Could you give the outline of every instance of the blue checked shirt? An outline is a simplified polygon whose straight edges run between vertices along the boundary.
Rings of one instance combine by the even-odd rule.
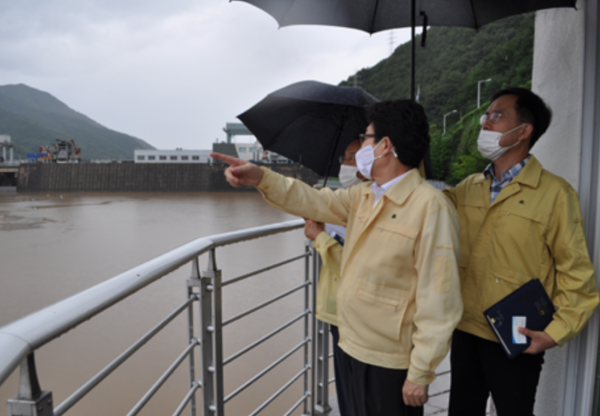
[[[494,173],[494,167],[493,163],[489,164],[484,170],[484,175],[486,179],[492,176],[492,181],[490,189],[491,199],[491,205],[504,187],[510,183],[512,179],[518,175],[529,160],[530,160],[531,156],[529,156],[511,168],[505,171],[502,175],[501,182],[497,179]]]

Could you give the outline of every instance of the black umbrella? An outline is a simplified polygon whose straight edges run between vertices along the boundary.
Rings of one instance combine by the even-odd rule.
[[[336,86],[314,81],[302,81],[288,86],[271,93],[261,101],[238,117],[256,137],[265,149],[278,153],[311,169],[322,176],[328,176],[333,173],[337,173],[340,167],[339,156],[343,154],[348,144],[357,139],[359,134],[364,132],[367,126],[366,110],[370,105],[378,100],[358,87],[348,87]]]
[[[415,31],[417,11],[422,19],[421,23],[425,29],[428,26],[453,26],[477,28],[496,20],[519,14],[548,8],[567,7],[575,7],[575,0],[504,0],[500,1],[488,0],[324,0],[237,0],[249,3],[263,10],[275,18],[281,27],[306,24],[336,26],[358,29],[371,34],[386,30],[403,27],[411,27],[412,43],[411,80],[411,98],[415,99]],[[424,45],[425,31],[422,38]]]

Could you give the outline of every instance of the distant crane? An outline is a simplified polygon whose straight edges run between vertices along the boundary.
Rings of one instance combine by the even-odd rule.
[[[40,159],[43,161],[49,162],[68,163],[66,162],[76,163],[81,160],[81,148],[77,147],[73,139],[60,136],[56,140],[56,142],[49,145],[47,147],[43,146],[39,147]]]
[[[81,148],[77,148],[73,139],[70,139],[71,142],[76,155],[79,155],[81,151]]]

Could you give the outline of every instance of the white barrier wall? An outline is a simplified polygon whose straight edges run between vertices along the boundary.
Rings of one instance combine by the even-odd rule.
[[[583,79],[584,37],[584,10],[560,9],[551,9],[538,12],[536,16],[535,29],[534,56],[532,90],[541,96],[553,110],[553,119],[549,129],[532,150],[533,154],[538,158],[546,169],[563,177],[576,189],[578,189],[580,155],[581,151],[581,114]]]
[[[532,152],[541,162],[544,168],[566,179],[579,193],[583,211],[589,206],[590,199],[594,199],[595,194],[590,195],[589,180],[598,185],[597,172],[593,176],[583,168],[590,159],[586,155],[590,141],[597,139],[589,135],[589,114],[585,116],[584,101],[587,89],[594,88],[599,75],[590,72],[590,42],[596,42],[590,35],[590,22],[597,23],[596,5],[590,3],[587,11],[585,1],[578,1],[578,11],[571,9],[555,9],[537,12],[536,18],[532,90],[541,96],[553,110],[553,121],[548,131],[533,148]],[[595,370],[596,342],[597,330],[585,331],[578,339],[570,341],[565,347],[552,349],[546,353],[545,363],[538,389],[535,411],[536,415],[551,416],[558,415],[589,416],[592,402],[593,374]],[[596,239],[594,230],[585,229],[589,236]],[[590,326],[597,326],[597,314],[593,319]],[[587,216],[584,211],[584,225]],[[587,143],[583,138],[587,134]],[[595,17],[591,18],[591,10]]]

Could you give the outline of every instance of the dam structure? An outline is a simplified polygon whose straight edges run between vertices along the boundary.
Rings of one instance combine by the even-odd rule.
[[[30,192],[45,192],[49,191],[72,192],[210,192],[253,191],[253,188],[232,188],[226,181],[223,173],[227,165],[219,163],[66,163],[24,163],[15,168],[17,191]],[[302,180],[310,185],[317,183],[319,176],[309,169],[297,164],[270,164],[269,168],[284,175]]]

